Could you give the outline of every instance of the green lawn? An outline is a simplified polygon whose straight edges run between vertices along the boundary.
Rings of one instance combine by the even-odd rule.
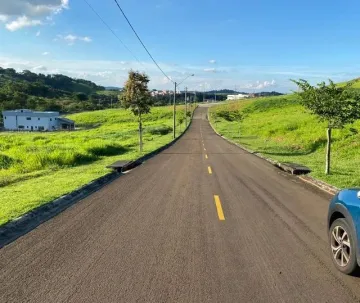
[[[285,96],[264,98],[221,105],[210,109],[212,123],[220,133],[250,149],[258,152],[270,158],[283,162],[294,162],[306,165],[312,169],[311,176],[323,180],[340,188],[345,187],[360,186],[360,121],[339,130],[334,130],[334,137],[332,159],[332,173],[328,176],[324,174],[325,164],[325,149],[326,141],[325,124],[320,122],[312,115],[305,111],[303,107],[299,105],[293,95]],[[241,123],[235,121],[238,111],[246,115]]]
[[[128,111],[116,109],[81,113],[67,116],[75,121],[80,129],[72,132],[26,133],[6,132],[0,133],[0,225],[18,217],[32,209],[74,190],[91,181],[110,172],[105,166],[119,160],[131,160],[140,156],[138,149],[138,135],[136,118]],[[172,140],[172,107],[158,107],[152,109],[151,113],[144,116],[144,154],[164,145]],[[178,117],[184,116],[183,107],[178,106]],[[184,131],[184,123],[180,128]],[[179,126],[177,134],[179,136],[180,132]]]

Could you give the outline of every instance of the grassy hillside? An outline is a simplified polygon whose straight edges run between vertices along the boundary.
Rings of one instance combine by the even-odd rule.
[[[354,83],[351,87],[354,89],[360,89],[360,78],[357,79],[351,80],[355,82]],[[338,83],[338,86],[342,87],[346,85],[349,82],[341,82],[343,83]]]
[[[140,156],[138,149],[138,136],[136,119],[129,111],[114,109],[76,114],[67,116],[75,121],[80,130],[69,132],[37,133],[15,133],[5,132],[0,134],[0,225],[23,214],[36,207],[80,187],[88,182],[109,172],[105,166],[119,160],[131,160]],[[168,107],[153,108],[151,113],[144,116],[144,153],[149,152],[171,141],[172,137],[172,108]],[[178,117],[184,116],[183,107],[178,107]],[[178,136],[181,131],[178,127]],[[184,129],[184,123],[180,128]]]
[[[325,131],[325,124],[320,122],[303,108],[292,95],[288,96],[274,97],[256,99],[252,101],[239,102],[221,105],[211,109],[211,120],[219,132],[237,142],[270,158],[285,162],[295,162],[309,166],[313,171],[311,175],[339,187],[360,186],[360,121],[341,130],[334,130],[334,136],[332,160],[332,175],[326,176],[324,172],[326,136]],[[235,121],[237,113],[246,114],[245,119],[240,123]]]
[[[118,97],[116,96],[120,95],[121,92],[120,91],[108,90],[100,90],[102,91],[97,91],[97,94],[102,95],[109,96]]]

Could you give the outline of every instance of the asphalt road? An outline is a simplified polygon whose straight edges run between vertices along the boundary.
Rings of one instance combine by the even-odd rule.
[[[329,197],[278,170],[266,162],[228,143],[214,133],[206,119],[206,108],[199,108],[187,133],[172,147],[78,203],[26,235],[0,250],[0,302],[232,302],[354,302],[360,298],[360,278],[344,276],[333,268],[327,247],[326,216]]]

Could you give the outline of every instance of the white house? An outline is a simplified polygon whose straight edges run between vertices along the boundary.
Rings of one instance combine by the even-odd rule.
[[[37,131],[53,131],[61,129],[67,129],[69,130],[74,129],[74,121],[64,118],[60,117],[59,112],[38,112],[30,110],[24,109],[19,110],[3,111],[3,116],[4,128],[7,130]]]
[[[249,95],[242,94],[239,94],[235,95],[227,95],[227,100],[235,100],[244,99],[249,97]]]

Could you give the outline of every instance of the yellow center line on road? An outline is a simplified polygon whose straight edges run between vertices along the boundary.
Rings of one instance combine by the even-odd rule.
[[[226,220],[225,219],[221,203],[220,199],[218,195],[214,195],[214,198],[217,211],[219,220],[222,221]]]
[[[205,153],[205,158],[208,159],[208,155],[206,154]]]
[[[206,151],[206,148],[204,146],[204,151]]]
[[[211,176],[212,173],[212,170],[210,166],[208,166],[208,172]]]

